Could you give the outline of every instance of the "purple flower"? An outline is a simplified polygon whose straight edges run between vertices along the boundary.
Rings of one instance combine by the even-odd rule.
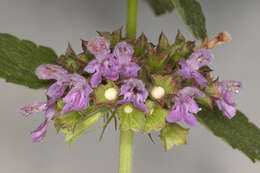
[[[113,52],[116,57],[128,57],[130,61],[132,56],[134,52],[134,51],[132,47],[132,46],[127,43],[123,41],[123,42],[118,43],[114,49],[114,51]]]
[[[56,111],[54,103],[58,100],[57,99],[63,96],[66,89],[70,86],[72,89],[68,93],[62,100],[66,103],[62,111],[62,114],[65,114],[73,110],[82,110],[89,106],[89,95],[92,91],[92,89],[89,85],[85,78],[77,74],[68,74],[66,70],[59,66],[46,64],[41,66],[37,68],[36,73],[39,78],[48,80],[49,79],[53,79],[58,80],[47,89],[46,94],[51,98],[46,102],[37,103],[24,107],[20,109],[20,113],[25,116],[33,115],[40,112],[44,112],[45,116],[44,120],[40,125],[35,131],[31,132],[31,138],[34,142],[38,142],[42,140],[46,136],[48,123],[58,112]]]
[[[91,78],[91,86],[96,88],[101,82],[102,80],[102,76],[103,76],[108,79],[115,81],[119,78],[118,67],[117,69],[116,61],[112,54],[110,52],[110,47],[109,49],[110,44],[108,40],[106,40],[103,38],[98,38],[96,39],[91,41],[88,45],[88,47],[89,51],[95,55],[95,59],[89,62],[87,66],[83,70],[89,73],[94,73]]]
[[[219,85],[220,97],[216,102],[219,108],[224,114],[226,116],[230,119],[231,119],[235,116],[236,112],[236,105],[232,97],[232,93],[239,93],[240,89],[242,88],[242,84],[241,82],[233,81],[222,81],[224,82],[220,82]]]
[[[97,57],[98,56],[104,56],[109,54],[110,52],[110,44],[109,40],[107,40],[104,38],[102,37],[98,37],[100,38],[97,38],[93,40],[88,43],[88,49],[91,53]]]
[[[170,112],[169,113],[168,117],[165,119],[169,122],[178,122],[183,120],[188,124],[192,126],[196,124],[198,122],[197,121],[193,114],[194,114],[198,113],[200,109],[199,108],[197,104],[194,100],[194,97],[203,97],[204,95],[199,89],[191,87],[185,87],[177,93],[177,95],[175,98],[175,103]]]
[[[33,142],[38,142],[42,140],[46,135],[47,131],[47,127],[50,120],[56,115],[57,115],[57,112],[54,106],[52,105],[48,106],[48,103],[44,102],[40,102],[42,103],[31,104],[33,105],[26,106],[20,109],[20,113],[25,116],[27,116],[35,114],[40,112],[44,112],[45,114],[44,121],[40,124],[38,128],[32,132],[30,136]]]
[[[66,70],[63,68],[59,66],[51,64],[46,64],[39,66],[36,70],[36,72],[35,72],[39,79],[48,80],[52,79],[59,80],[63,78],[64,76],[68,74],[67,70]]]
[[[120,95],[124,95],[124,99],[119,101],[118,100],[118,104],[125,104],[130,102],[134,103],[135,107],[136,107],[144,111],[147,111],[148,109],[145,103],[145,99],[146,100],[148,96],[148,92],[145,87],[144,83],[140,80],[133,78],[126,80],[124,85],[122,85]]]
[[[179,73],[183,78],[192,79],[193,77],[198,84],[202,86],[207,87],[207,79],[205,79],[205,77],[198,72],[199,68],[200,68],[207,65],[212,61],[213,57],[213,56],[209,50],[205,49],[201,49],[191,54],[191,56],[185,61],[179,62],[179,65],[181,65],[181,70],[180,68]]]
[[[73,86],[74,86],[63,99],[63,103],[64,101],[66,103],[61,113],[64,114],[65,114],[73,110],[77,110],[79,111],[85,109],[89,106],[89,98],[90,92],[91,94],[93,90],[92,89],[89,85],[85,78],[77,74],[74,74],[70,76],[70,78]]]
[[[36,72],[35,72],[39,79],[43,79],[46,80],[53,79],[57,81],[51,85],[47,90],[46,93],[51,99],[49,100],[49,104],[55,103],[58,98],[62,97],[65,91],[69,85],[68,72],[63,68],[59,66],[50,64],[46,64],[39,66],[36,70]]]
[[[56,82],[49,87],[46,92],[46,95],[50,97],[49,104],[52,104],[56,102],[58,98],[62,97],[63,96],[66,89],[67,89],[68,85],[67,83],[64,84],[59,81]]]
[[[125,42],[119,42],[114,49],[113,55],[117,58],[117,63],[119,67],[118,66],[119,73],[123,75],[124,77],[128,78],[133,77],[137,77],[138,73],[137,72],[141,69],[136,63],[132,62],[131,61],[134,50],[133,49],[130,45]]]
[[[49,99],[46,106],[51,105],[56,102],[58,98],[60,98],[64,95],[65,91],[68,87],[68,86],[72,86],[73,87],[63,99],[63,100],[66,104],[62,110],[62,114],[65,114],[73,110],[82,110],[89,106],[89,95],[92,91],[92,89],[89,85],[85,78],[77,74],[68,74],[66,70],[65,70],[61,67],[54,65],[50,65],[46,64],[48,65],[43,65],[38,68],[37,67],[36,73],[39,78],[46,79],[56,79],[57,81],[48,88],[46,94],[50,97],[50,101]]]
[[[28,106],[26,106],[20,109],[19,111],[22,115],[26,117],[30,115],[34,115],[40,112],[42,112],[46,110],[47,109],[47,105],[46,102],[42,102],[38,103],[35,103]]]

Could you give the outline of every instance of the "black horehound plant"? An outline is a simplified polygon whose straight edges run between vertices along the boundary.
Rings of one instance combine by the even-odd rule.
[[[210,41],[206,35],[205,22],[199,3],[194,0],[146,0],[158,15],[176,9],[196,38],[204,41],[197,46],[194,41],[186,41],[183,35],[178,32],[174,43],[170,43],[162,32],[157,45],[150,43],[144,33],[136,38],[137,0],[128,0],[128,7],[126,31],[126,36],[122,36],[122,28],[111,32],[98,32],[99,36],[90,41],[82,40],[82,53],[76,54],[69,44],[65,54],[59,57],[49,47],[37,46],[28,40],[21,40],[8,34],[0,34],[0,76],[8,82],[24,85],[33,89],[47,88],[46,92],[47,100],[23,107],[20,111],[22,115],[27,116],[44,111],[44,119],[37,129],[32,132],[30,136],[33,142],[40,142],[46,135],[47,127],[52,120],[57,131],[65,135],[65,141],[71,145],[80,135],[91,129],[99,120],[104,119],[100,139],[101,139],[109,123],[114,120],[116,130],[119,123],[120,135],[119,173],[130,173],[132,164],[133,132],[140,132],[149,136],[152,141],[152,131],[159,131],[161,140],[165,150],[170,150],[173,146],[185,144],[189,129],[184,128],[178,123],[183,121],[190,126],[194,126],[199,122],[203,124],[217,136],[222,138],[234,148],[244,152],[253,162],[260,159],[260,131],[254,124],[250,123],[243,113],[236,111],[236,106],[232,97],[232,93],[238,93],[242,86],[240,82],[230,80],[222,81],[211,75],[210,64],[214,59],[210,50],[216,46],[230,40],[230,36],[224,31]]]

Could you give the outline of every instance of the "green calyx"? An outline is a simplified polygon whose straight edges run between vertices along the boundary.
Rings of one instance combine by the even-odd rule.
[[[71,73],[75,73],[82,74],[84,68],[90,60],[94,59],[94,57],[87,49],[87,41],[82,40],[82,46],[83,52],[79,54],[76,54],[69,43],[67,48],[66,51],[65,55],[61,55],[57,60],[56,58],[56,63],[61,66],[67,70]]]
[[[134,55],[132,56],[137,57],[144,57],[146,56],[148,52],[147,48],[148,42],[147,37],[142,33],[136,40],[133,46],[134,48]]]
[[[112,48],[114,48],[117,43],[121,41],[122,37],[122,27],[118,29],[110,33],[111,32],[98,32],[98,33],[100,36],[105,38],[110,41],[111,47]]]
[[[191,53],[193,52],[193,48],[195,47],[195,43],[193,42],[186,42],[184,37],[179,31],[176,37],[175,42],[171,47],[169,51],[169,65],[172,66],[176,65],[179,61],[182,61],[188,58]]]
[[[208,82],[209,84],[207,88],[205,88],[205,92],[203,93],[205,93],[204,97],[200,98],[197,98],[197,101],[202,104],[206,106],[208,106],[212,108],[213,108],[214,104],[217,99],[219,99],[220,96],[219,85],[218,79],[214,81],[211,80]]]

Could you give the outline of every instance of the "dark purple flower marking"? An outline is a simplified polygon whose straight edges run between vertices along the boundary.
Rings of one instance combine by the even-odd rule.
[[[126,80],[124,85],[121,86],[121,90],[120,95],[122,95],[124,96],[123,100],[118,101],[118,104],[123,104],[130,103],[130,102],[134,103],[134,106],[141,110],[146,111],[148,110],[146,103],[145,105],[145,100],[146,100],[148,96],[148,92],[145,87],[144,83],[140,80],[133,78]]]
[[[197,104],[194,100],[194,97],[203,97],[204,95],[199,89],[191,87],[185,87],[177,93],[177,95],[175,98],[175,103],[170,112],[169,113],[168,117],[165,119],[169,122],[178,122],[183,120],[188,124],[192,126],[196,124],[198,122],[197,121],[193,114],[194,114],[198,113],[200,109]]]
[[[222,81],[224,82],[220,82],[219,85],[220,97],[216,102],[219,108],[224,114],[226,116],[230,119],[231,119],[235,116],[236,112],[236,105],[232,97],[232,93],[239,93],[240,89],[242,88],[242,84],[241,82],[233,81]]]
[[[201,49],[191,54],[191,56],[185,61],[179,62],[180,66],[181,64],[181,70],[180,68],[179,73],[183,78],[192,79],[193,77],[198,84],[202,86],[207,87],[207,79],[205,79],[205,77],[198,72],[199,68],[200,68],[209,64],[210,64],[213,58],[213,56],[209,50],[205,49]]]

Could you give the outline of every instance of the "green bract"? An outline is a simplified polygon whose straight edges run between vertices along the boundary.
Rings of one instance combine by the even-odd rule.
[[[162,141],[164,147],[166,151],[170,149],[175,145],[177,146],[181,145],[186,144],[186,136],[188,135],[188,131],[190,130],[184,128],[179,125],[175,123],[167,123],[166,127],[161,131],[160,137]]]
[[[146,133],[150,133],[154,130],[155,131],[159,131],[163,128],[164,128],[166,123],[165,120],[166,116],[167,118],[168,112],[168,111],[162,108],[153,102],[148,100],[146,104],[148,105],[148,109],[149,109],[148,113],[144,122],[144,132]]]
[[[60,130],[65,134],[65,141],[70,145],[82,134],[89,128],[96,124],[100,118],[104,115],[102,112],[99,112],[95,114],[91,116],[90,116],[78,123],[77,124],[73,130],[68,130],[68,128],[64,128]]]
[[[131,104],[124,104],[119,107],[117,112],[120,120],[120,129],[122,130],[126,130],[141,131],[143,128],[143,121],[145,117],[145,113],[137,109]]]

